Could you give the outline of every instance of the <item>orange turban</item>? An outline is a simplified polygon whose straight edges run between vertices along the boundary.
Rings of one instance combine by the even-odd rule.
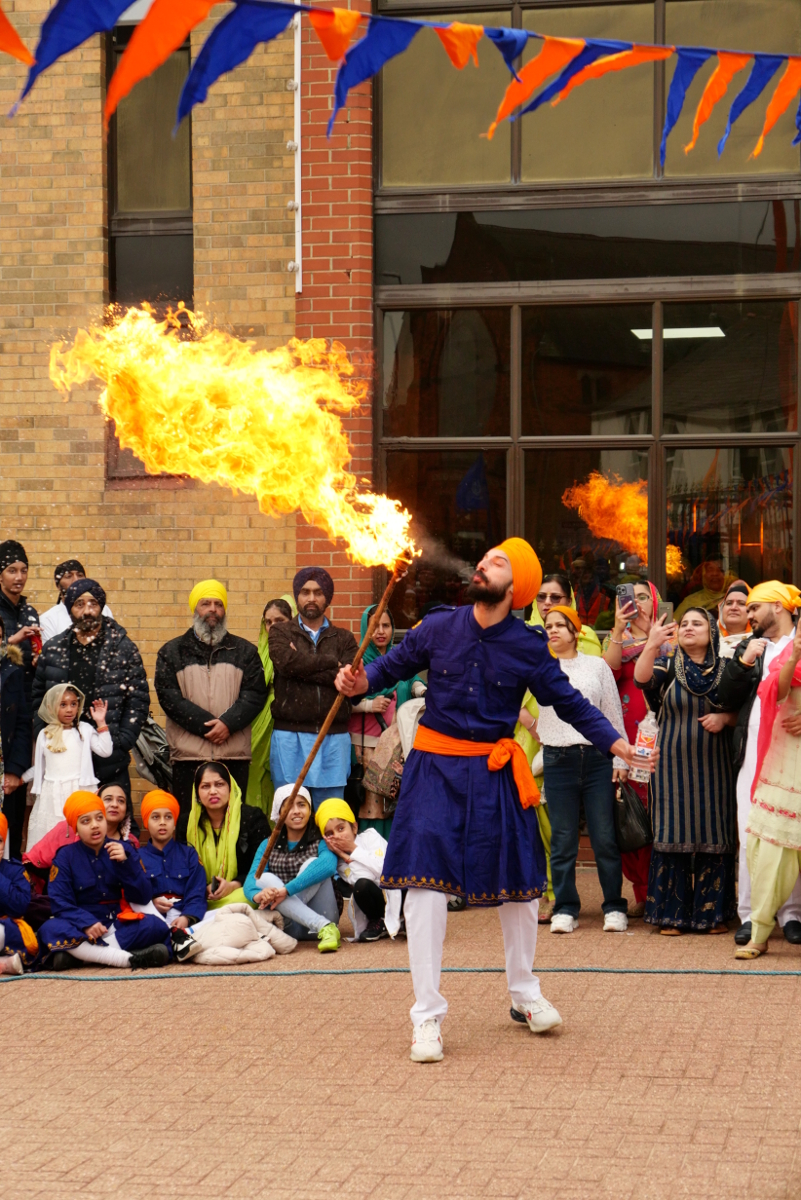
[[[8,820],[4,813],[0,812],[0,837],[4,841],[6,840],[8,832]]]
[[[105,811],[102,800],[94,793],[87,791],[76,791],[70,795],[64,805],[63,812],[65,818],[74,832],[77,828],[77,822],[80,816],[95,812],[101,812],[105,818]]]
[[[506,554],[511,563],[514,587],[512,605],[513,609],[523,609],[533,602],[541,586],[543,573],[538,557],[532,547],[523,538],[514,537],[506,539],[498,548]]]
[[[582,624],[579,615],[575,609],[565,605],[553,605],[549,611],[548,616],[552,612],[556,611],[562,614],[570,621],[577,633],[581,633]]]
[[[180,811],[178,802],[173,795],[163,790],[153,790],[144,796],[141,806],[141,814],[142,820],[145,824],[154,810],[159,809],[169,809],[177,821]]]

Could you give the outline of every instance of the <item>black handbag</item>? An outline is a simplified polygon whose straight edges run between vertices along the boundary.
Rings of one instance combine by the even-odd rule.
[[[364,763],[364,741],[365,715],[361,713],[362,719],[362,761],[358,761],[353,754],[349,775],[345,785],[344,798],[357,818],[366,797],[366,789],[364,783],[365,768]],[[381,714],[373,714],[382,730],[386,730],[387,726]]]
[[[648,810],[633,787],[626,782],[619,782],[617,786],[613,804],[614,821],[616,840],[619,849],[622,853],[637,851],[653,843],[654,838],[652,826]]]

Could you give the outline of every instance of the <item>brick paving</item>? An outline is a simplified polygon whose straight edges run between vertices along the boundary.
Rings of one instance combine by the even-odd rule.
[[[310,944],[265,966],[262,976],[171,979],[85,970],[81,979],[126,975],[126,982],[73,982],[53,977],[0,984],[5,1057],[0,1127],[5,1153],[4,1200],[81,1197],[168,1198],[266,1197],[270,1200],[320,1200],[340,1192],[350,1200],[478,1200],[511,1197],[563,1200],[695,1197],[789,1200],[801,1196],[798,1086],[800,979],[543,973],[544,991],[565,1017],[564,1029],[538,1039],[510,1021],[502,974],[455,974],[442,977],[451,1007],[444,1028],[446,1059],[439,1065],[409,1063],[409,975],[268,978],[275,970],[407,966],[405,945],[383,942],[321,958]],[[732,937],[661,938],[638,920],[627,935],[602,934],[596,875],[579,873],[585,908],[577,933],[559,939],[542,926],[538,967],[736,968],[741,976],[768,969],[801,970],[801,951],[774,937],[769,955],[754,965],[734,963]],[[503,948],[496,914],[482,911],[450,916],[445,963],[449,966],[500,966]],[[192,966],[168,968],[189,975]]]

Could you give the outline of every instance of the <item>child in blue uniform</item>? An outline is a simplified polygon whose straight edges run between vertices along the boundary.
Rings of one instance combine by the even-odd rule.
[[[30,903],[32,890],[21,863],[15,860],[4,860],[3,856],[8,830],[8,822],[6,816],[0,812],[0,974],[22,975],[23,967],[31,964],[39,951],[36,936],[30,926],[22,919]]]
[[[70,796],[64,805],[64,816],[78,835],[78,841],[57,851],[51,871],[48,890],[53,916],[39,929],[39,940],[44,954],[52,956],[51,969],[64,970],[75,965],[75,959],[96,965],[137,968],[163,966],[170,960],[169,930],[158,916],[132,912],[131,902],[148,904],[152,896],[150,882],[137,850],[128,842],[108,840],[104,805],[97,795],[80,790]]]
[[[140,849],[140,857],[148,875],[153,897],[153,904],[171,931],[184,930],[203,919],[207,910],[205,871],[194,847],[174,841],[175,825],[180,812],[179,803],[169,792],[156,789],[145,796],[141,805],[141,816],[151,841]]]

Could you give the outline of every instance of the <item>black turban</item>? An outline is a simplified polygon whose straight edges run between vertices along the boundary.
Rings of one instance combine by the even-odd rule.
[[[57,585],[66,573],[79,572],[81,576],[86,576],[85,567],[76,559],[69,559],[57,565],[54,571],[54,580]]]
[[[88,592],[96,599],[102,609],[106,603],[106,593],[100,584],[93,580],[82,578],[72,583],[65,593],[64,602],[66,608],[69,613],[73,606],[81,596]]]
[[[334,592],[334,584],[331,576],[324,567],[304,567],[295,574],[293,581],[293,590],[295,601],[297,602],[300,591],[308,581],[313,580],[319,584],[323,592],[326,602],[326,606],[330,605]]]
[[[28,559],[24,547],[17,541],[9,539],[0,543],[0,572],[3,571],[15,562],[23,562],[27,567]]]

